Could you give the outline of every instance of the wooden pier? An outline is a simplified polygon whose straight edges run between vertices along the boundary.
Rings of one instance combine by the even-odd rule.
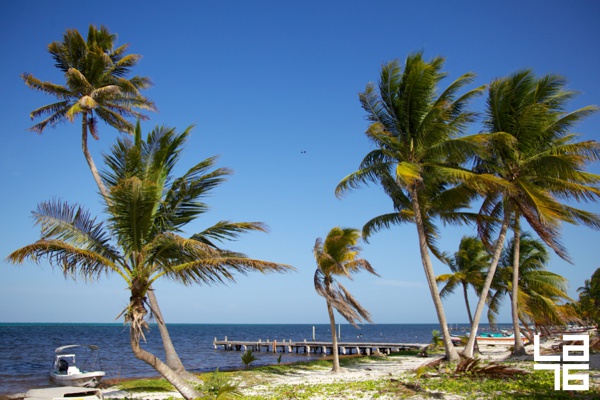
[[[251,350],[257,352],[265,351],[275,353],[285,353],[324,354],[332,354],[333,350],[333,346],[331,342],[304,341],[298,342],[282,340],[282,341],[273,340],[243,341],[236,341],[228,340],[226,336],[224,340],[220,340],[214,339],[213,343],[215,350],[220,348],[231,351],[244,351]],[[429,344],[417,343],[376,343],[354,342],[338,342],[337,345],[339,354],[346,355],[358,354],[362,355],[381,354],[388,354],[401,351],[412,350],[422,351]]]

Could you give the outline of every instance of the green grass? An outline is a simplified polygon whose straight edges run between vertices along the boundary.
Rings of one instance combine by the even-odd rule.
[[[533,362],[520,362],[517,366],[531,373],[503,379],[482,377],[471,374],[458,375],[454,373],[455,365],[447,365],[434,370],[411,372],[386,378],[357,382],[342,382],[314,385],[299,384],[295,385],[270,385],[274,377],[301,371],[318,370],[326,371],[331,368],[331,362],[327,360],[314,361],[256,367],[251,369],[218,373],[220,381],[243,382],[242,387],[249,389],[257,385],[264,385],[268,387],[264,394],[242,398],[252,400],[291,399],[309,399],[317,397],[332,399],[346,399],[409,398],[413,396],[436,398],[444,394],[458,395],[465,399],[521,399],[525,400],[550,399],[593,399],[600,398],[600,388],[594,387],[589,391],[554,391],[554,378],[553,371],[533,370]],[[174,390],[164,379],[145,379],[124,382],[119,385],[120,388],[132,392],[163,392]],[[349,357],[341,359],[341,367],[351,367],[359,364],[385,360],[391,362],[395,360],[400,362],[402,355],[410,355],[405,352],[383,358],[374,356],[368,357]],[[202,380],[214,379],[214,372],[199,375]]]
[[[438,377],[422,379],[415,378],[411,381],[423,390],[450,393],[462,395],[466,399],[587,399],[600,398],[600,392],[597,388],[587,391],[554,391],[554,375],[552,371],[533,370],[525,366],[525,370],[532,370],[532,374],[506,379],[480,378],[469,375],[456,376],[451,373],[443,374]],[[472,393],[475,386],[476,392]]]
[[[139,392],[167,392],[175,390],[172,385],[163,379],[153,378],[155,379],[149,379],[129,380],[121,382],[117,385],[119,389],[134,393]]]

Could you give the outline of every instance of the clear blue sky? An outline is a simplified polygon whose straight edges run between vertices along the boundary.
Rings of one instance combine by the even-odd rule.
[[[371,1],[98,1],[48,1],[0,2],[0,71],[2,138],[0,172],[2,192],[0,256],[2,260],[12,251],[39,238],[30,213],[38,202],[56,198],[84,204],[97,215],[101,210],[97,190],[80,149],[80,122],[49,129],[41,136],[27,131],[30,111],[55,99],[26,88],[19,75],[27,71],[44,80],[63,83],[45,46],[61,38],[66,28],[75,28],[85,34],[90,23],[104,25],[119,35],[118,44],[131,43],[130,52],[144,55],[135,73],[151,77],[156,85],[145,93],[157,103],[160,111],[142,126],[146,132],[158,123],[181,128],[196,124],[181,164],[181,170],[206,157],[221,154],[219,166],[232,168],[236,174],[209,199],[212,211],[189,227],[190,234],[222,219],[266,222],[270,227],[270,234],[249,234],[227,247],[255,257],[290,264],[298,269],[297,274],[240,276],[237,285],[186,288],[167,281],[155,286],[167,322],[246,323],[323,323],[328,320],[324,301],[312,288],[315,265],[312,253],[313,242],[337,225],[359,228],[372,217],[392,210],[389,200],[375,187],[360,189],[339,200],[334,195],[335,185],[354,169],[371,147],[363,133],[367,126],[357,95],[368,82],[377,80],[381,64],[396,58],[402,60],[411,52],[424,50],[426,57],[445,56],[450,79],[471,70],[478,73],[477,86],[529,66],[538,74],[561,73],[569,79],[569,87],[582,93],[570,104],[571,109],[600,102],[599,2],[593,1]],[[0,267],[0,322],[112,322],[129,301],[125,285],[114,275],[92,284],[75,283],[45,264],[13,266],[3,261]],[[345,285],[372,314],[375,323],[418,323],[437,322],[419,257],[415,226],[406,225],[376,234],[363,248],[363,257],[370,260],[382,278],[361,274]],[[574,262],[572,266],[554,256],[548,269],[568,277],[572,296],[599,265],[600,232],[581,227],[564,226],[564,242]],[[454,253],[463,234],[474,234],[474,228],[443,227],[440,248]],[[458,293],[444,301],[449,323],[468,321],[462,299]],[[99,140],[90,144],[97,163],[118,134],[102,125]],[[578,128],[584,139],[598,139],[600,115],[593,116]],[[600,214],[598,203],[583,207]],[[436,275],[449,271],[437,262]],[[506,308],[498,320],[510,321]],[[478,132],[480,124],[474,124],[469,131]],[[592,172],[600,173],[600,165],[593,165]]]

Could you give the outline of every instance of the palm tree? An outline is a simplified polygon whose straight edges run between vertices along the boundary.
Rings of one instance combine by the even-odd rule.
[[[148,78],[137,76],[130,79],[125,78],[142,57],[136,54],[125,55],[128,43],[115,49],[117,34],[111,34],[106,27],[90,25],[86,41],[76,29],[67,30],[62,40],[51,43],[48,48],[59,69],[65,74],[66,83],[62,86],[48,82],[43,82],[27,72],[21,76],[29,87],[57,97],[59,101],[39,108],[31,112],[31,118],[46,116],[44,120],[33,126],[31,130],[41,134],[47,126],[53,127],[68,120],[72,122],[79,113],[82,117],[82,151],[99,190],[106,201],[108,197],[108,192],[98,172],[88,148],[88,132],[94,139],[99,139],[97,124],[99,119],[122,132],[133,132],[133,125],[126,118],[146,119],[146,116],[137,110],[155,110],[155,104],[141,95],[140,91],[149,87],[151,83]],[[165,351],[167,364],[173,369],[193,379],[193,374],[187,373],[173,346],[154,292],[150,290],[148,294],[153,314],[157,320]]]
[[[584,286],[578,288],[579,298],[578,303],[581,310],[584,315],[585,319],[593,321],[597,324],[600,324],[600,267],[592,274],[591,278],[584,281]]]
[[[446,283],[440,292],[442,298],[454,292],[457,286],[461,285],[469,319],[469,323],[472,324],[472,314],[468,298],[468,287],[472,286],[479,295],[487,272],[487,268],[489,264],[490,256],[486,251],[481,241],[475,237],[469,236],[464,236],[461,240],[458,252],[455,253],[453,258],[448,260],[448,264],[453,273],[440,275],[436,279],[438,283]]]
[[[320,237],[316,241],[313,251],[317,265],[314,278],[315,291],[326,299],[332,337],[333,363],[332,372],[340,372],[335,319],[333,309],[337,310],[346,320],[356,327],[358,323],[365,321],[372,322],[369,314],[335,278],[337,276],[345,276],[351,279],[351,274],[363,269],[379,277],[366,259],[358,258],[360,249],[357,245],[361,235],[357,229],[336,227],[331,229],[324,242]]]
[[[54,127],[66,121],[72,122],[79,114],[82,120],[81,129],[82,150],[98,187],[104,198],[108,196],[92,157],[88,149],[88,133],[97,140],[99,137],[97,124],[99,120],[123,132],[133,132],[133,124],[125,118],[130,117],[145,119],[148,118],[138,110],[156,110],[153,102],[141,95],[140,91],[151,86],[151,81],[146,77],[137,76],[127,79],[130,69],[138,63],[142,56],[135,54],[125,54],[128,44],[114,48],[117,35],[110,33],[106,27],[90,25],[86,41],[76,29],[68,29],[65,33],[62,41],[56,41],[48,44],[48,50],[55,62],[55,66],[64,73],[66,83],[62,85],[39,80],[29,73],[22,74],[22,78],[28,87],[51,95],[57,98],[57,102],[45,105],[31,112],[31,118],[46,117],[29,129],[41,135],[47,126]]]
[[[502,251],[508,229],[513,228],[515,240],[512,307],[515,336],[515,355],[525,352],[520,339],[517,306],[518,302],[519,256],[520,221],[522,217],[542,240],[562,258],[568,259],[567,253],[559,240],[561,222],[580,223],[595,228],[600,228],[600,216],[567,205],[561,200],[594,201],[600,197],[600,176],[584,171],[588,164],[600,158],[600,144],[594,140],[576,142],[576,136],[569,131],[579,122],[597,110],[593,105],[570,112],[564,112],[566,103],[574,96],[574,92],[565,89],[566,81],[559,75],[547,75],[537,79],[531,70],[522,70],[506,78],[496,80],[491,83],[488,94],[485,127],[488,132],[502,133],[503,142],[493,139],[488,142],[488,156],[478,162],[476,170],[497,176],[503,182],[490,190],[481,207],[482,219],[479,224],[480,236],[493,254],[488,274],[475,312],[471,335],[465,349],[465,355],[471,358],[477,330],[486,300]],[[491,235],[500,225],[499,234],[493,245]]]
[[[429,61],[424,60],[420,52],[407,57],[403,71],[397,60],[382,66],[378,89],[372,82],[368,84],[365,91],[359,95],[362,106],[371,122],[366,134],[377,147],[365,156],[358,170],[344,178],[337,186],[336,193],[338,197],[349,190],[371,182],[381,185],[386,194],[391,198],[395,212],[373,218],[362,228],[365,241],[372,233],[395,224],[411,222],[416,224],[422,263],[443,335],[447,358],[457,360],[458,355],[451,342],[444,310],[438,290],[429,251],[441,258],[441,253],[435,248],[435,239],[438,234],[433,218],[439,218],[447,222],[464,222],[469,217],[458,212],[468,205],[473,193],[455,184],[470,177],[471,173],[459,166],[481,147],[479,142],[480,136],[460,137],[467,124],[473,120],[474,114],[466,110],[468,101],[482,92],[483,88],[476,88],[458,97],[458,92],[473,80],[474,74],[468,73],[461,76],[447,87],[441,94],[437,93],[438,84],[447,75],[441,71],[445,59],[437,57]]]
[[[10,254],[8,260],[13,263],[21,263],[28,259],[38,262],[45,257],[53,267],[61,269],[66,276],[80,277],[86,281],[99,279],[101,275],[115,273],[124,280],[130,293],[130,301],[123,313],[125,320],[130,326],[130,341],[134,355],[156,369],[187,399],[197,398],[200,394],[178,374],[152,354],[140,347],[140,341],[148,327],[146,319],[148,313],[146,297],[154,281],[164,278],[187,285],[198,284],[212,284],[235,280],[234,273],[286,271],[292,267],[281,264],[248,258],[243,254],[220,248],[215,242],[237,237],[240,233],[253,230],[263,231],[267,228],[261,223],[246,222],[238,223],[222,221],[188,238],[180,236],[182,228],[207,210],[207,206],[202,200],[212,189],[222,183],[230,171],[222,168],[214,169],[215,158],[206,159],[195,165],[180,177],[174,178],[173,171],[189,133],[189,128],[182,133],[163,127],[155,128],[144,142],[138,124],[133,143],[126,138],[119,139],[106,159],[108,170],[102,175],[109,194],[106,211],[108,218],[103,222],[98,222],[82,208],[57,201],[46,202],[39,205],[34,217],[41,230],[41,239]]]
[[[527,327],[531,324],[535,325],[536,330],[544,330],[549,326],[564,325],[565,317],[559,303],[571,300],[567,294],[567,281],[564,277],[546,270],[546,265],[550,259],[549,253],[543,243],[539,240],[533,239],[529,233],[521,233],[519,240],[512,239],[504,249],[492,287],[496,290],[490,297],[490,301],[493,305],[488,314],[489,321],[493,324],[495,320],[495,314],[494,310],[498,309],[502,299],[508,294],[512,298],[515,291],[513,287],[513,263],[515,259],[516,243],[520,243],[519,258],[520,271],[517,289],[518,295],[518,308],[517,315],[521,323]],[[533,341],[533,335],[528,338]]]

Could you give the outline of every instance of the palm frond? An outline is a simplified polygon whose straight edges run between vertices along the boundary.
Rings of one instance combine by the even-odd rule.
[[[238,222],[234,223],[229,221],[219,221],[218,223],[198,233],[194,234],[191,238],[207,244],[214,245],[212,240],[224,241],[238,238],[240,234],[250,231],[268,232],[268,228],[265,224],[258,222]]]
[[[65,277],[70,277],[75,280],[79,275],[84,281],[90,282],[99,279],[102,275],[111,272],[115,272],[121,275],[127,281],[131,280],[127,268],[121,268],[117,261],[119,261],[104,257],[98,252],[75,246],[60,240],[43,240],[43,239],[21,248],[11,253],[7,258],[8,261],[15,264],[20,264],[27,260],[29,260],[39,263],[42,259],[46,259],[52,267],[61,269]]]

